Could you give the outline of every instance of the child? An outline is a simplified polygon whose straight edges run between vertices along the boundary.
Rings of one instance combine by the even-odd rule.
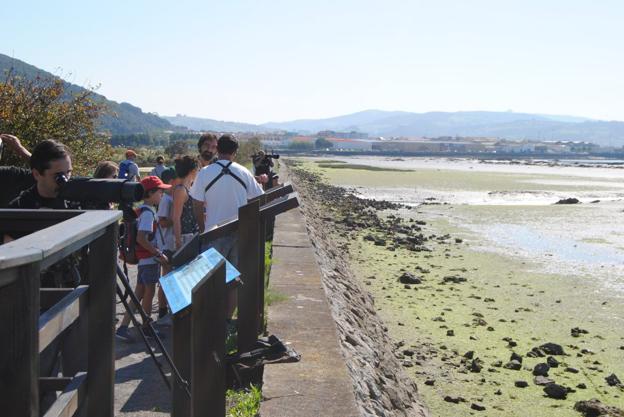
[[[171,194],[172,188],[165,191],[158,208],[157,214],[158,220],[162,233],[162,239],[159,233],[157,235],[159,246],[164,251],[170,254],[175,252],[172,215],[173,200]],[[173,187],[178,181],[176,177],[176,173],[174,168],[170,167],[165,169],[161,174],[161,178],[164,183]],[[168,312],[166,299],[162,287],[158,286],[158,303],[159,307],[158,316],[159,319],[163,318]],[[165,275],[171,271],[171,267],[167,264],[162,264],[162,275]]]
[[[161,202],[164,189],[168,189],[172,186],[164,184],[157,176],[149,176],[140,181],[144,188],[143,204],[139,208],[139,216],[137,222],[137,257],[139,258],[137,280],[135,294],[141,301],[142,307],[148,316],[151,316],[153,299],[156,285],[160,276],[160,264],[167,265],[168,259],[158,247],[156,237],[160,232],[154,208]],[[132,340],[128,331],[128,325],[130,321],[130,315],[126,313],[116,333],[117,337],[127,341]]]

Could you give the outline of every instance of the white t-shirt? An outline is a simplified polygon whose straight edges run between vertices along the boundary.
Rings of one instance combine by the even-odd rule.
[[[168,193],[164,193],[162,198],[158,207],[157,216],[159,219],[162,218],[172,219],[173,199]],[[160,238],[160,234],[158,232],[156,237],[158,240],[159,248],[163,249],[174,250],[174,236],[173,227],[164,227],[160,226],[163,235],[163,239]],[[164,242],[161,241],[164,239]]]
[[[229,168],[231,172],[243,181],[246,188],[229,174],[221,176],[206,193],[205,188],[220,174],[223,168],[220,164],[226,166],[231,162],[227,160],[218,160],[218,161],[201,169],[196,178],[190,191],[191,197],[195,200],[204,202],[206,206],[205,223],[205,229],[209,230],[223,221],[238,217],[238,208],[246,204],[248,200],[263,194],[263,190],[248,169],[233,161]]]
[[[142,211],[137,221],[137,230],[140,232],[147,232],[149,239],[149,234],[153,234],[153,238],[149,241],[153,246],[159,247],[158,242],[157,236],[159,232],[155,226],[154,228],[154,223],[156,219],[156,214],[151,206],[143,204],[138,209]],[[157,262],[155,257],[149,257],[151,258],[139,259],[138,265],[143,265],[156,264]]]

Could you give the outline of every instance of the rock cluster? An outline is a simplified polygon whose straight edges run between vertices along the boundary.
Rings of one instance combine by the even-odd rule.
[[[419,398],[417,385],[405,373],[403,368],[411,366],[412,361],[406,358],[402,363],[396,356],[387,329],[376,312],[373,299],[362,287],[352,272],[341,248],[332,239],[325,222],[329,220],[340,225],[343,234],[366,228],[380,232],[385,228],[399,230],[412,237],[418,226],[410,227],[401,226],[395,219],[382,220],[376,216],[376,210],[399,207],[395,204],[359,199],[342,189],[324,184],[314,174],[298,169],[290,169],[289,173],[303,199],[301,206],[305,217],[309,233],[314,243],[323,276],[323,283],[340,338],[348,369],[352,378],[356,400],[363,416],[429,417],[429,412]],[[404,238],[404,243],[372,236],[374,244],[394,246],[398,244],[417,245],[421,240]],[[403,280],[415,284],[418,279],[415,275],[406,275]],[[408,350],[404,355],[410,357]],[[337,206],[336,201],[343,202]]]

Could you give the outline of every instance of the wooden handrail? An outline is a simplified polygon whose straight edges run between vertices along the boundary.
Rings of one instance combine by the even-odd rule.
[[[78,287],[47,311],[40,316],[39,321],[39,352],[41,353],[53,340],[78,319],[79,315],[79,309],[80,303],[85,303],[87,300],[87,294],[88,286],[84,285]]]
[[[58,397],[54,403],[43,417],[71,417],[78,410],[82,402],[87,386],[86,382],[87,377],[86,373],[82,372],[76,375],[66,387],[62,394]]]
[[[178,267],[182,265],[199,254],[200,249],[203,244],[210,242],[220,237],[229,235],[238,230],[239,222],[238,218],[233,218],[222,223],[216,228],[197,235],[178,250],[171,259],[171,263],[174,267]],[[273,217],[282,212],[299,206],[298,193],[291,193],[287,195],[276,199],[260,207],[260,216],[264,221],[268,218]]]
[[[107,226],[117,222],[121,219],[122,215],[121,211],[102,211],[70,212],[76,214],[72,217],[68,211],[43,210],[17,210],[28,214],[28,216],[37,216],[41,219],[48,218],[56,219],[60,222],[44,229],[35,232],[2,246],[0,253],[0,270],[16,267],[35,262],[41,262],[42,269],[52,265],[64,257],[102,236]],[[0,210],[0,219],[17,215],[16,210]],[[63,221],[58,212],[68,217]]]

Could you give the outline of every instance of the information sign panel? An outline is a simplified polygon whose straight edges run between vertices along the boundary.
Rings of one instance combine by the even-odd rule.
[[[223,257],[216,249],[210,248],[201,254],[195,259],[184,266],[171,272],[160,278],[160,283],[166,296],[171,312],[174,314],[189,306],[191,303],[192,290],[196,284],[204,278],[209,272]],[[226,284],[234,280],[240,276],[240,272],[233,267],[233,265],[226,260]]]

